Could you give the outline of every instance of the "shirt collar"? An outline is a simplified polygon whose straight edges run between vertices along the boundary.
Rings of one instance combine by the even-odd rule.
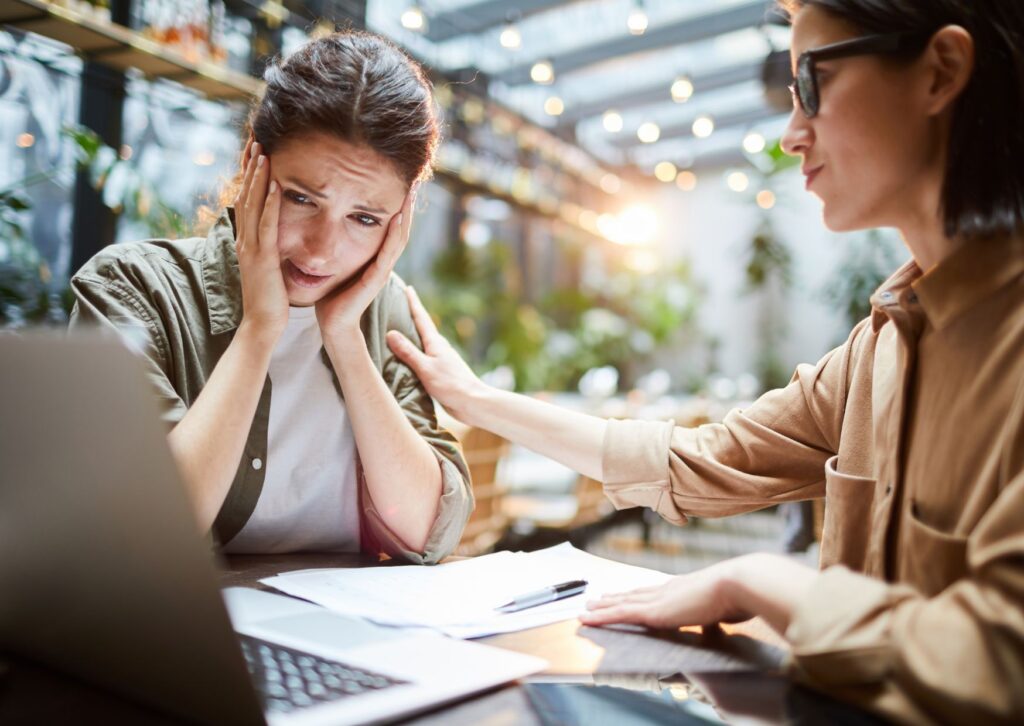
[[[936,329],[942,329],[958,316],[996,293],[1024,273],[1024,237],[1004,237],[971,241],[964,244],[952,254],[922,276],[912,285],[927,316]]]
[[[922,272],[912,258],[905,263],[880,286],[870,299],[872,308],[871,319],[873,330],[876,334],[889,319],[889,309],[900,304],[901,299],[911,290],[912,283],[920,277]]]
[[[215,335],[231,331],[237,328],[242,319],[241,284],[235,247],[234,212],[233,207],[227,207],[208,232],[203,250],[201,265],[203,286],[207,305],[210,332]]]
[[[876,334],[889,318],[889,310],[907,298],[919,303],[932,326],[938,330],[1024,273],[1024,238],[1005,237],[966,242],[925,274],[912,259],[906,263],[881,285],[871,299],[872,311],[872,327]]]

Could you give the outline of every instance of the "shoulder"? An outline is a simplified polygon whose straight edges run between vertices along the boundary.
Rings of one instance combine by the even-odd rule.
[[[192,283],[199,276],[204,242],[203,238],[194,237],[180,240],[152,239],[109,245],[84,264],[72,277],[72,286],[97,285],[107,288],[129,289],[146,292],[170,288],[179,289]]]
[[[200,262],[204,238],[195,237],[178,240],[154,239],[112,244],[103,249],[82,266],[72,279],[113,280],[152,273],[164,273],[169,270],[186,268]]]

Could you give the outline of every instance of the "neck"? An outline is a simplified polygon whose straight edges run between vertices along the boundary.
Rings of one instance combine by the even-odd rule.
[[[899,226],[900,233],[916,264],[922,271],[926,272],[940,263],[952,254],[962,243],[962,239],[947,237],[941,219],[921,220],[909,221]]]

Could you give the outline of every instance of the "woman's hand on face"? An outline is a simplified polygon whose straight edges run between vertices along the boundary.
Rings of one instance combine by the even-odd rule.
[[[242,185],[234,202],[236,230],[236,246],[242,286],[243,310],[242,326],[270,344],[275,344],[287,324],[289,303],[280,263],[277,241],[280,200],[280,189],[276,182],[270,180],[270,159],[263,155],[261,146],[250,137],[245,153],[246,165]]]
[[[360,320],[363,313],[387,283],[396,263],[408,243],[416,194],[418,185],[414,185],[407,193],[400,212],[391,219],[382,246],[375,257],[353,282],[330,294],[316,303],[316,313],[324,342],[337,336],[350,336],[360,333]]]
[[[588,610],[580,619],[585,625],[602,625],[616,623],[627,623],[659,628],[675,628],[724,622],[739,622],[759,615],[780,634],[784,633],[798,606],[804,599],[818,574],[817,570],[783,556],[758,553],[728,560],[695,572],[674,577],[662,585],[602,597],[587,604]]]
[[[404,335],[396,331],[387,332],[387,342],[394,354],[414,371],[431,396],[442,404],[448,412],[465,421],[465,410],[473,392],[484,385],[446,339],[440,333],[412,287],[408,287],[406,291],[411,313],[423,345],[422,351]]]

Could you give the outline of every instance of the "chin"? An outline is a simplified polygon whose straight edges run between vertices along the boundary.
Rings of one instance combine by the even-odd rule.
[[[832,209],[826,204],[823,211],[823,221],[827,229],[833,232],[838,233],[857,231],[869,228],[858,215],[852,214],[838,210]]]

